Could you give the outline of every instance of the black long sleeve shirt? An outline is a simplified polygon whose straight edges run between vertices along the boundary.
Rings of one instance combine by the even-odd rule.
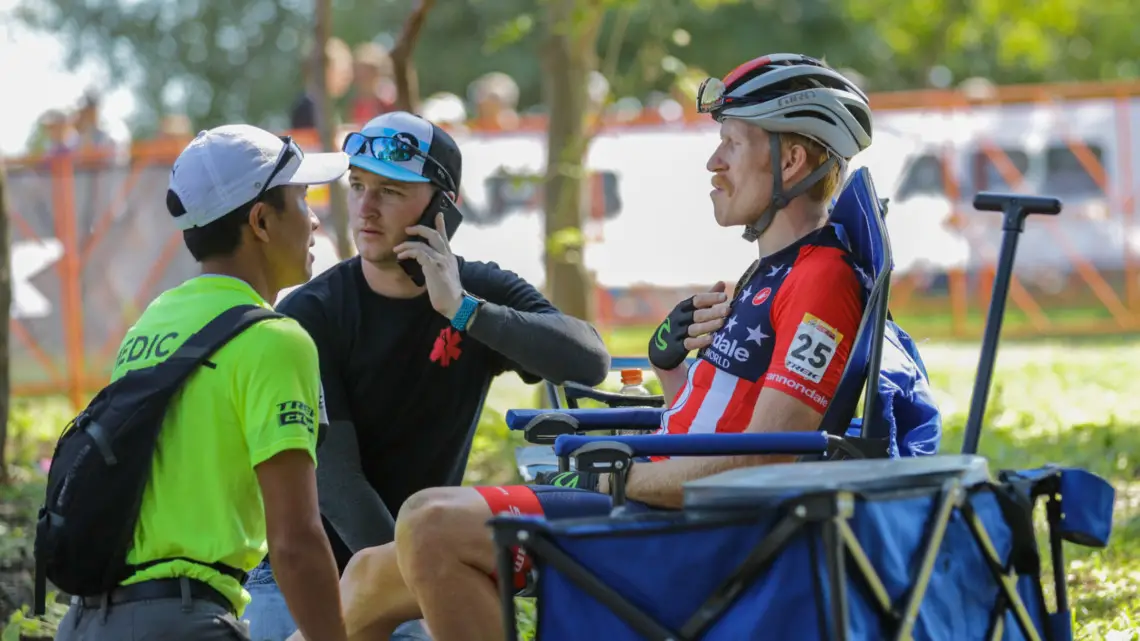
[[[610,357],[597,331],[589,324],[559,312],[539,291],[515,274],[490,263],[459,260],[461,281],[466,290],[487,301],[466,333],[453,330],[448,320],[433,309],[427,294],[411,299],[390,299],[372,292],[363,277],[359,256],[340,263],[291,293],[276,308],[299,321],[312,336],[319,350],[324,396],[330,427],[318,453],[318,485],[322,515],[341,569],[355,551],[394,540],[394,516],[408,497],[423,488],[461,484],[474,432],[490,382],[502,372],[515,371],[530,384],[545,380],[596,385],[606,377]]]

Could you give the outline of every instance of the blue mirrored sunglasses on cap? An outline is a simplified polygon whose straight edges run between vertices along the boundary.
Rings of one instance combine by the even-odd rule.
[[[454,182],[445,168],[436,160],[404,140],[386,136],[366,136],[360,133],[355,132],[347,135],[341,150],[351,156],[358,155],[366,155],[381,161],[396,163],[402,163],[410,161],[416,157],[421,157],[425,162],[431,162],[437,167],[450,184],[436,186],[449,191],[455,191]]]

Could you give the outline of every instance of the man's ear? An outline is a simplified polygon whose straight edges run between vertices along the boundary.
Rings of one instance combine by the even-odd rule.
[[[272,214],[272,208],[263,202],[257,202],[251,208],[249,216],[249,225],[255,237],[262,242],[269,242],[267,218]]]
[[[800,173],[805,175],[811,171],[807,166],[808,161],[807,150],[802,144],[793,143],[784,147],[781,151],[781,160],[783,177],[786,181]]]

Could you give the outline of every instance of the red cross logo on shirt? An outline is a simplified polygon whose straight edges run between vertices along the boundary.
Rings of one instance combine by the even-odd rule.
[[[460,356],[462,351],[459,345],[461,340],[461,335],[449,326],[444,328],[436,339],[430,356],[431,362],[438,362],[441,367],[448,367],[452,361],[457,360]]]

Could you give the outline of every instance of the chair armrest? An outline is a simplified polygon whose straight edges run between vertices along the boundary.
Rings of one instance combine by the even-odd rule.
[[[563,435],[556,438],[554,450],[559,459],[559,469],[568,470],[572,461],[576,470],[600,473],[616,473],[611,478],[614,507],[625,504],[625,474],[636,458],[650,456],[720,456],[766,454],[788,454],[805,455],[826,453],[831,439],[842,440],[822,432],[806,432],[747,434],[716,434],[604,436]]]
[[[558,436],[620,429],[650,431],[658,429],[663,410],[658,408],[600,408],[594,409],[513,409],[506,412],[505,420],[509,430],[524,431],[524,438],[531,443],[544,445],[553,444]]]
[[[554,445],[555,454],[560,457],[572,457],[581,450],[589,446],[586,451],[596,451],[611,444],[620,444],[626,447],[633,457],[657,456],[721,456],[767,454],[815,454],[826,453],[828,446],[828,435],[821,432],[803,432],[742,434],[675,434],[616,436],[561,435],[557,438]]]

